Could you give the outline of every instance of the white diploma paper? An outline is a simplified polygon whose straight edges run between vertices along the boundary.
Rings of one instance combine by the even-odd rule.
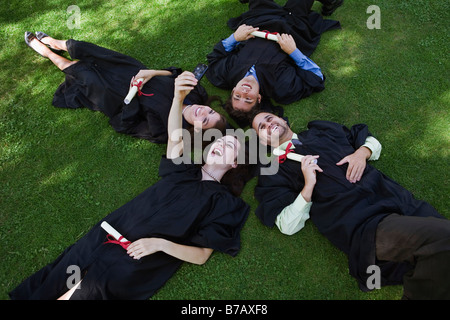
[[[304,156],[302,155],[291,152],[287,154],[287,158],[296,161],[301,162],[301,161]],[[280,156],[284,154],[285,152],[277,148],[273,149],[273,154],[277,156]],[[311,162],[313,163],[317,163],[317,159],[315,159]]]
[[[116,230],[108,223],[105,221],[104,220],[101,224],[101,226],[106,232],[112,236],[117,240],[119,240],[122,235]],[[123,237],[120,241],[121,242],[125,242],[129,241],[127,239]]]
[[[124,103],[128,105],[134,97],[136,94],[138,90],[138,87],[134,85],[130,88],[130,89],[127,95],[124,100]],[[136,79],[135,82],[138,83],[143,81],[143,78],[138,78],[140,79]]]
[[[258,31],[253,31],[255,32],[250,33],[256,37],[265,38],[266,38],[273,41],[278,41],[277,36],[274,34],[268,34],[266,32]],[[267,38],[266,36],[267,35]]]

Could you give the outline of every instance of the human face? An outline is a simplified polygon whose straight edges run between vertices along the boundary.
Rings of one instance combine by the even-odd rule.
[[[189,124],[193,125],[197,128],[206,130],[207,129],[216,127],[217,123],[222,120],[221,115],[208,106],[200,105],[192,105],[186,109],[183,115],[185,119]]]
[[[292,137],[292,133],[291,129],[287,125],[286,121],[270,113],[259,113],[254,117],[252,124],[253,129],[255,129],[257,134],[260,139],[261,143],[265,145],[269,145],[273,147],[278,147],[278,146]]]
[[[249,112],[253,108],[255,104],[261,100],[261,96],[259,93],[259,84],[257,80],[252,76],[247,76],[240,80],[233,89],[231,94],[231,98],[233,109],[245,112]]]
[[[222,164],[228,165],[232,167],[236,167],[237,165],[236,161],[240,147],[240,143],[235,137],[227,135],[223,137],[216,140],[211,146],[208,152],[206,160],[206,164],[217,164],[224,165]]]

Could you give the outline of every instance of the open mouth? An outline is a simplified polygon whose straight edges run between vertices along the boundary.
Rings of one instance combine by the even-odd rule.
[[[222,156],[223,153],[221,152],[223,151],[218,148],[215,148],[213,149],[211,154],[213,155]]]
[[[241,88],[242,86],[244,89],[251,90],[252,88],[252,86],[248,84],[242,84]]]
[[[270,128],[270,132],[273,133],[276,131],[279,131],[279,129],[278,125],[272,125]]]
[[[197,117],[200,111],[201,107],[198,107],[195,111],[194,113],[196,117]]]

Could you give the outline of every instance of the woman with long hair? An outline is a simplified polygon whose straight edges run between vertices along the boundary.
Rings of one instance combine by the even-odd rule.
[[[184,72],[175,80],[175,92],[168,122],[168,138],[166,155],[162,157],[159,170],[160,180],[135,198],[110,214],[97,224],[84,236],[64,251],[56,260],[28,278],[9,294],[12,299],[148,299],[172,276],[184,261],[196,264],[206,263],[214,249],[235,256],[240,248],[240,231],[246,221],[250,207],[240,198],[233,194],[227,186],[222,183],[226,176],[232,175],[241,165],[236,162],[244,144],[233,136],[225,136],[214,140],[205,157],[205,163],[200,166],[189,163],[181,163],[179,158],[183,153],[183,135],[174,134],[182,127],[183,101],[198,82],[192,73]],[[126,238],[129,242],[124,243],[119,240],[108,240],[108,233],[100,226],[104,220]],[[78,266],[82,279],[71,289],[67,285],[69,275],[67,271],[70,266]]]
[[[145,139],[155,143],[167,143],[167,123],[174,92],[174,80],[182,71],[178,68],[172,67],[162,70],[155,70],[149,69],[139,61],[127,55],[86,42],[71,39],[67,40],[61,40],[55,39],[42,32],[31,33],[27,31],[25,35],[25,43],[42,56],[48,59],[65,74],[65,80],[56,91],[52,102],[54,106],[64,108],[80,108],[85,107],[96,111],[100,111],[109,117],[111,126],[118,132]],[[207,91],[198,83],[183,102],[183,127],[192,131],[201,129],[216,128],[224,132],[227,125],[225,118],[208,106],[214,98],[209,98]],[[138,86],[138,93],[127,105],[124,100],[131,86]],[[72,59],[71,61],[58,53],[67,51]],[[143,79],[140,83],[136,79]]]

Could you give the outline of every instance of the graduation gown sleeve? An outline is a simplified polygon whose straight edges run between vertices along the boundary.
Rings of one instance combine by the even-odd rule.
[[[222,193],[212,199],[211,205],[214,209],[203,219],[191,241],[193,245],[210,248],[228,254],[232,256],[236,256],[240,249],[240,232],[248,216],[249,210],[249,206],[239,198],[227,193]]]
[[[216,86],[223,89],[230,89],[234,87],[233,79],[229,75],[230,71],[234,65],[237,58],[234,51],[227,52],[224,47],[221,40],[214,47],[212,52],[207,55],[208,67],[209,67],[206,73],[206,76],[211,83]]]
[[[325,75],[323,75],[323,79],[318,76],[311,71],[300,68],[295,63],[290,57],[287,57],[285,61],[277,66],[274,73],[276,77],[276,79],[272,86],[267,86],[266,91],[273,91],[269,94],[276,102],[284,104],[289,104],[309,96],[314,93],[323,91],[325,88]]]
[[[226,253],[232,256],[236,255],[240,248],[240,232],[249,214],[249,206],[241,198],[233,196],[228,190],[227,187],[212,181],[203,181],[202,183],[208,184],[208,189],[217,191],[209,198],[207,214],[200,219],[190,240],[190,245],[209,248]],[[163,156],[160,164],[159,175],[162,177],[187,171],[192,171],[193,175],[198,170],[195,165],[182,163],[178,164],[181,161],[173,161]]]
[[[260,219],[263,224],[269,227],[273,227],[277,217],[286,206],[294,202],[301,190],[297,190],[296,186],[300,187],[301,181],[298,181],[301,177],[295,175],[289,176],[289,172],[280,167],[278,174],[268,175],[260,175],[258,178],[258,182],[255,188],[255,197],[259,204],[255,212],[256,216]],[[302,175],[300,171],[298,175]]]
[[[165,154],[161,158],[159,169],[159,175],[162,179],[163,178],[175,173],[180,173],[189,170],[195,170],[195,165],[183,162],[181,158],[173,159],[168,159]]]

